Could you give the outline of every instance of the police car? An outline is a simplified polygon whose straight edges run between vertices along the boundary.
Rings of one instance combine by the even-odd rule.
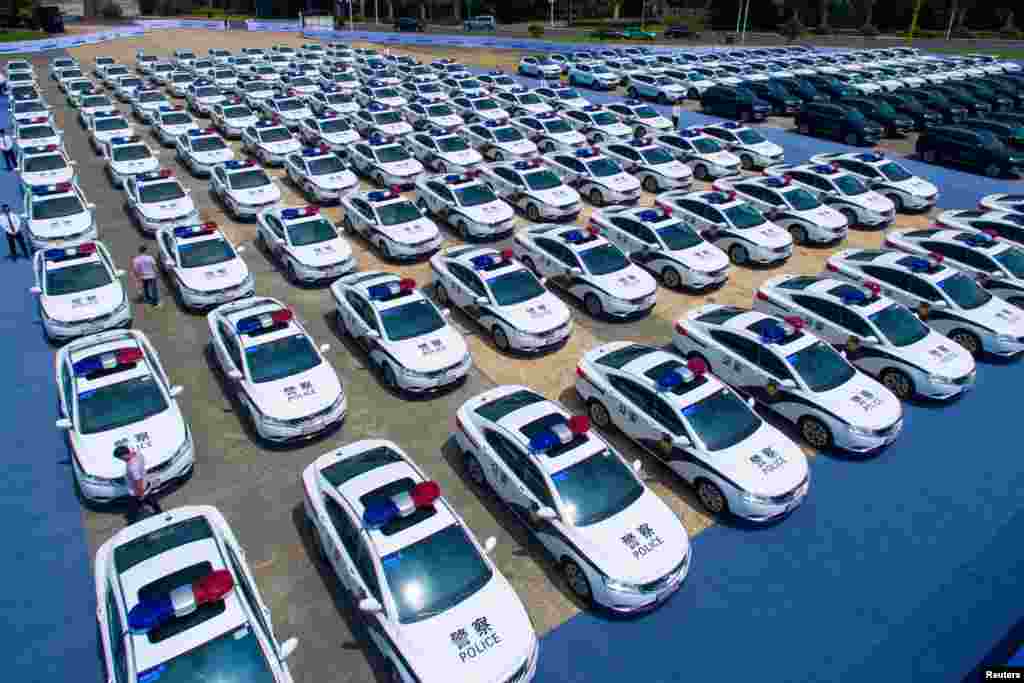
[[[355,73],[347,71],[334,72],[329,74],[322,74],[320,80],[321,87],[325,89],[329,87],[337,89],[339,92],[351,94],[363,85]]]
[[[14,122],[13,140],[16,147],[20,149],[31,146],[35,147],[55,145],[63,149],[63,132],[52,123],[48,115],[44,117],[37,117],[26,120]]]
[[[45,335],[50,340],[64,340],[118,327],[130,328],[132,320],[131,308],[120,279],[125,273],[115,267],[112,257],[105,247],[97,242],[85,242],[73,247],[47,249],[35,253],[33,263],[34,285],[29,291],[38,298],[40,317]]]
[[[193,175],[200,177],[205,177],[209,176],[214,166],[224,163],[235,158],[234,150],[228,145],[215,128],[195,128],[180,136],[176,143],[176,158],[188,168]]]
[[[768,176],[715,181],[713,189],[723,192],[735,192],[737,197],[749,203],[767,215],[773,222],[789,231],[796,244],[821,244],[841,241],[848,233],[848,220],[842,213],[825,205],[813,194],[792,182],[789,178]]]
[[[465,77],[455,78],[446,78],[440,81],[441,87],[446,89],[449,97],[479,98],[490,97],[491,90],[486,84],[477,78],[466,75]]]
[[[301,143],[293,134],[286,125],[273,120],[260,119],[255,125],[243,129],[241,139],[241,148],[244,152],[255,156],[263,165],[274,166],[283,165],[287,155],[297,152],[301,149]]]
[[[932,183],[912,174],[901,164],[877,152],[857,152],[853,153],[826,153],[812,156],[808,162],[812,164],[832,164],[857,177],[873,190],[889,199],[894,205],[896,211],[911,210],[926,210],[935,205],[938,197],[938,188]]]
[[[146,124],[152,123],[157,112],[163,107],[172,105],[170,101],[162,90],[156,89],[142,88],[132,98],[132,113],[138,120]]]
[[[376,248],[385,259],[414,259],[433,252],[441,246],[443,239],[435,223],[421,212],[415,204],[394,191],[386,190],[363,193],[352,193],[342,196],[341,201],[344,210],[343,227],[348,234],[360,234]]]
[[[483,161],[483,156],[469,145],[458,133],[435,129],[414,133],[404,138],[403,143],[414,156],[426,167],[440,173],[460,173],[479,166]]]
[[[541,352],[562,344],[572,333],[571,313],[567,306],[557,297],[549,292],[532,272],[514,259],[512,250],[497,251],[491,248],[464,245],[447,249],[433,256],[430,261],[435,295],[441,305],[453,304],[475,321],[490,335],[496,347],[502,351]]]
[[[99,76],[106,67],[116,64],[116,61],[113,57],[102,55],[93,58],[93,74]]]
[[[278,203],[281,199],[281,193],[276,183],[253,160],[233,160],[214,167],[210,177],[210,192],[219,199],[224,206],[229,216],[235,219],[253,217],[261,211]]]
[[[261,82],[265,85],[273,87],[279,85],[281,81],[281,75],[278,69],[269,64],[263,63],[257,63],[249,70],[249,74],[254,77],[256,81]]]
[[[266,118],[272,119],[286,125],[291,129],[297,128],[303,119],[313,116],[312,112],[306,100],[297,93],[285,97],[269,98],[261,102],[261,109]]]
[[[113,138],[101,145],[101,153],[106,161],[105,169],[114,186],[121,189],[124,185],[124,180],[129,177],[158,170],[160,166],[159,158],[140,136],[135,136]]]
[[[495,94],[503,92],[511,92],[523,89],[519,81],[499,70],[492,70],[486,74],[478,76],[476,78]]]
[[[543,156],[544,160],[557,175],[567,184],[574,188],[594,206],[598,207],[607,204],[634,204],[639,200],[641,189],[640,181],[625,171],[617,161],[608,157],[595,148],[580,148],[571,153],[565,152],[557,152]]]
[[[84,79],[85,80],[89,80],[84,74],[82,70],[76,67],[76,68],[61,69],[58,73],[55,80],[57,81],[58,87],[62,92],[67,92],[67,87],[70,82]]]
[[[754,399],[745,400],[707,371],[707,366],[696,358],[686,362],[665,350],[629,342],[613,342],[588,351],[578,363],[575,388],[593,423],[603,429],[616,428],[655,457],[692,486],[706,510],[715,515],[731,514],[757,523],[777,519],[800,505],[810,489],[808,460],[799,446],[753,411]]]
[[[877,282],[883,294],[918,311],[920,317],[931,327],[977,356],[983,352],[1005,357],[1015,356],[1024,351],[1024,312],[1006,301],[987,292],[973,277],[942,263],[938,257],[925,258],[897,251],[857,249],[840,251],[828,259],[826,266],[830,274],[858,283]]]
[[[212,75],[217,66],[217,64],[211,59],[200,58],[195,61],[189,66],[189,70],[199,78],[208,80],[212,80]]]
[[[497,92],[495,96],[502,107],[516,116],[523,116],[544,115],[555,111],[553,107],[540,99],[536,94],[522,87],[506,91]]]
[[[687,95],[687,88],[674,79],[659,73],[646,73],[631,76],[626,90],[629,97],[633,99],[638,99],[642,97],[652,99],[662,104],[667,105],[685,100]]]
[[[303,120],[298,129],[298,134],[301,140],[310,145],[329,148],[342,156],[347,156],[350,145],[362,140],[359,134],[348,119],[332,111],[327,111],[318,117],[310,117]]]
[[[1024,213],[1024,194],[1000,193],[985,195],[979,202],[978,208],[994,211],[1011,212]]]
[[[587,138],[566,121],[564,117],[554,112],[533,115],[529,115],[511,119],[510,124],[518,129],[537,145],[538,149],[544,153],[551,153],[557,151],[570,152],[589,144]]]
[[[774,177],[789,177],[793,183],[807,190],[819,198],[825,204],[837,210],[845,216],[850,226],[858,225],[872,227],[885,227],[895,220],[895,206],[891,200],[867,187],[859,178],[831,164],[808,164],[806,165],[781,165],[769,167],[763,170],[766,175]]]
[[[196,80],[195,76],[189,72],[185,71],[175,71],[170,75],[166,86],[169,92],[175,97],[184,98],[190,88]]]
[[[238,79],[238,75],[235,70],[228,68],[219,68],[212,71],[209,76],[214,85],[225,90],[231,90],[236,86]]]
[[[300,152],[288,155],[284,165],[288,179],[309,199],[319,202],[337,202],[343,194],[358,186],[358,179],[341,158],[327,146],[304,148]]]
[[[82,93],[92,92],[96,90],[96,84],[86,78],[80,78],[76,79],[71,79],[65,82],[65,91],[67,95],[67,99],[71,102]],[[31,99],[39,97],[39,93],[34,88],[26,89],[14,87],[11,92],[16,94],[15,99]]]
[[[170,61],[159,61],[151,67],[150,79],[160,85],[165,87],[169,83],[171,75],[175,72],[176,68]]]
[[[975,380],[975,361],[965,349],[922,323],[909,309],[889,298],[879,295],[880,287],[876,282],[864,288],[830,277],[784,275],[767,280],[756,293],[754,303],[756,309],[775,316],[796,316],[817,336],[837,347],[845,348],[846,358],[861,370],[875,377],[899,398],[906,400],[916,395],[934,399],[949,399],[972,388]]]
[[[902,407],[899,399],[878,382],[857,370],[831,346],[803,329],[803,320],[790,316],[783,319],[752,310],[710,303],[689,312],[675,323],[672,345],[688,359],[698,359],[719,377],[796,426],[802,437],[816,449],[826,451],[836,448],[855,453],[873,452],[895,441],[902,427]]]
[[[324,88],[320,91],[313,93],[306,98],[310,107],[317,115],[322,116],[329,113],[348,115],[355,113],[360,107],[351,93],[332,86]]]
[[[424,171],[424,167],[417,159],[413,158],[405,147],[393,138],[374,133],[365,141],[356,143],[351,148],[348,159],[355,171],[371,179],[382,187],[397,187],[411,190],[417,179]]]
[[[464,119],[448,104],[443,102],[433,103],[426,101],[418,102],[414,101],[403,108],[403,114],[416,130],[423,130],[427,128],[437,128],[449,131],[453,131],[466,125]]]
[[[82,68],[78,61],[78,60],[72,57],[56,57],[51,60],[48,68],[51,78],[56,78],[56,75],[60,70],[70,68]],[[8,61],[7,69],[10,69]]]
[[[259,119],[258,115],[251,107],[238,97],[234,97],[211,107],[210,114],[211,123],[224,136],[230,138],[239,138],[246,127],[254,126]]]
[[[563,88],[541,87],[533,90],[539,98],[557,110],[564,110],[581,109],[591,105],[590,101],[582,97],[576,89],[572,88]]]
[[[312,76],[316,73],[314,69],[311,75],[298,72],[291,72],[282,75],[281,81],[282,87],[288,95],[303,97],[319,90],[320,86],[319,81]]]
[[[208,116],[213,105],[224,102],[227,97],[224,91],[205,79],[197,79],[187,89],[185,95],[187,105],[192,112],[201,116]]]
[[[123,114],[116,110],[109,112],[101,109],[91,114],[85,115],[86,130],[91,145],[98,154],[101,150],[103,144],[116,137],[131,137],[134,133],[134,127]],[[57,138],[52,144],[59,144],[61,138]]]
[[[228,50],[220,48],[210,48],[208,51],[208,57],[217,64],[225,64],[232,63],[233,60],[244,59],[241,57],[233,57],[232,53]]]
[[[517,70],[519,74],[539,79],[550,80],[557,80],[561,78],[562,72],[562,66],[550,60],[547,56],[539,55],[523,56],[518,63]]]
[[[734,264],[743,265],[750,262],[769,264],[784,261],[792,255],[793,239],[788,232],[767,219],[757,208],[737,196],[734,192],[702,191],[688,193],[684,191],[670,191],[657,196],[655,203],[658,207],[671,213],[728,254]]]
[[[469,142],[480,151],[484,158],[499,162],[508,159],[523,159],[535,156],[538,152],[537,146],[525,136],[518,128],[507,123],[498,123],[494,121],[469,125],[466,129],[466,136]]]
[[[291,57],[287,55],[275,54],[270,54],[263,61],[264,64],[271,67],[280,74],[282,74],[292,69],[293,62]]]
[[[622,123],[632,127],[634,135],[638,137],[644,137],[650,134],[657,134],[675,131],[675,127],[671,121],[659,113],[649,105],[637,100],[625,100],[624,102],[608,104],[608,109],[616,115]]]
[[[674,289],[685,287],[695,291],[721,285],[727,280],[729,272],[729,259],[721,249],[707,242],[694,230],[675,217],[661,209],[626,209],[614,207],[593,211],[590,220],[604,238],[616,245],[634,262],[660,278],[665,286]]]
[[[52,119],[53,115],[48,105],[44,100],[37,98],[16,100],[10,103],[9,115],[12,122],[28,121],[33,119],[42,118],[48,118]],[[73,107],[80,106],[80,101],[76,100],[76,103],[72,104]],[[114,108],[111,103],[110,108]]]
[[[379,372],[385,385],[396,390],[418,393],[435,391],[460,381],[466,376],[473,363],[465,341],[459,332],[447,322],[446,316],[418,289],[414,280],[401,278],[397,275],[377,271],[357,273],[343,277],[332,284],[330,289],[336,304],[338,323],[343,332],[351,336],[367,351],[370,361]]]
[[[601,145],[600,150],[608,157],[616,160],[630,173],[639,180],[646,191],[653,194],[663,190],[688,189],[692,183],[692,172],[689,167],[675,158],[671,151],[649,138],[639,138],[626,142],[612,142]]]
[[[397,137],[404,136],[413,132],[413,128],[403,117],[400,111],[390,109],[379,103],[370,103],[367,107],[349,116],[349,120],[358,131],[367,138],[375,135]]]
[[[738,156],[745,169],[763,168],[782,163],[784,159],[784,151],[782,147],[765,139],[759,132],[751,128],[735,122],[725,122],[718,124],[701,126],[703,133],[721,141],[726,148]]]
[[[152,129],[155,136],[163,146],[173,146],[181,135],[187,134],[188,131],[197,127],[197,123],[193,116],[180,106],[161,107],[154,116]]]
[[[443,58],[430,63],[430,66],[436,70],[440,75],[450,78],[468,78],[473,76],[467,67],[448,58]]]
[[[615,613],[632,613],[656,608],[680,587],[688,572],[691,560],[689,538],[678,517],[643,483],[641,462],[626,464],[620,454],[591,429],[587,416],[570,416],[563,407],[520,385],[495,387],[467,401],[457,411],[455,437],[469,478],[480,488],[504,503],[551,555],[573,594],[587,605],[599,605]]]
[[[144,233],[152,235],[162,228],[190,225],[199,221],[199,213],[191,197],[191,190],[182,186],[171,169],[164,168],[158,171],[140,174],[134,177],[125,178],[123,186],[127,196],[127,205],[129,216]]]
[[[556,285],[581,301],[589,314],[594,317],[606,316],[621,318],[645,313],[655,305],[657,285],[651,275],[630,261],[621,250],[601,234],[594,225],[584,230],[573,226],[533,225],[516,232],[512,246],[516,257],[538,276],[546,277],[548,284]]]
[[[471,171],[466,174],[451,174],[418,178],[416,182],[417,205],[421,211],[438,216],[454,228],[463,239],[478,238],[493,238],[511,231],[515,224],[515,214],[511,206],[498,197],[486,183],[479,179],[477,172]]]
[[[190,69],[193,63],[200,58],[192,51],[184,48],[174,49],[172,56],[172,60],[180,69]]]
[[[298,644],[294,638],[279,644],[274,634],[269,611],[259,595],[256,581],[246,562],[245,554],[223,516],[213,506],[179,507],[140,521],[118,532],[97,551],[95,571],[96,614],[104,662],[110,676],[123,676],[125,680],[150,680],[154,677],[190,675],[198,669],[220,681],[244,671],[269,683],[292,683],[292,678],[285,661]]]
[[[357,266],[349,243],[340,236],[335,226],[313,206],[305,207],[271,208],[261,211],[257,218],[257,245],[279,261],[292,282],[314,283],[333,278],[350,272]]]
[[[135,97],[137,92],[148,86],[147,82],[140,78],[135,76],[123,76],[116,79],[113,85],[113,92],[116,98],[123,102],[131,102]]]
[[[129,77],[132,73],[128,66],[117,64],[112,64],[105,67],[99,75],[100,80],[108,87],[113,89],[120,78],[125,77]]]
[[[485,166],[481,170],[485,183],[502,199],[523,212],[531,222],[573,220],[578,216],[582,208],[581,197],[575,190],[564,183],[560,177],[544,165],[541,160],[535,159]]]
[[[595,144],[600,144],[607,141],[625,141],[633,137],[633,131],[631,127],[621,122],[617,115],[601,105],[589,105],[583,108],[566,110],[561,115],[571,126],[581,133],[591,142]]]
[[[599,90],[614,90],[620,85],[621,76],[600,62],[584,63],[577,62],[572,64],[568,72],[568,84],[572,86],[584,86]]]
[[[493,536],[481,545],[440,491],[395,443],[376,439],[360,441],[324,454],[305,469],[302,476],[304,508],[318,548],[347,593],[361,597],[357,606],[369,626],[365,631],[383,656],[386,674],[392,681],[435,681],[453,674],[472,680],[530,683],[535,674],[539,644],[529,618],[513,588],[487,556],[497,544]]]
[[[254,280],[245,262],[239,255],[246,250],[244,246],[235,247],[226,238],[214,221],[205,223],[161,228],[156,236],[160,253],[159,263],[178,292],[183,306],[188,309],[198,309],[212,307],[228,301],[252,296],[254,292]]]
[[[73,182],[77,176],[75,167],[77,162],[69,159],[63,150],[56,144],[46,146],[30,146],[21,149],[18,158],[17,172],[23,184],[27,186],[38,186]]]
[[[491,96],[472,98],[464,96],[459,96],[452,98],[450,105],[468,122],[491,123],[506,123],[510,117],[510,113],[502,107],[500,102]]]
[[[194,462],[193,443],[189,427],[176,401],[183,387],[172,386],[156,352],[145,335],[132,329],[102,332],[73,341],[58,351],[55,358],[56,383],[59,388],[57,428],[67,432],[74,476],[82,498],[95,503],[106,503],[131,496],[125,480],[125,463],[112,454],[118,446],[126,444],[138,450],[144,455],[148,469],[146,476],[155,492],[190,476]]]
[[[363,88],[356,90],[355,97],[359,102],[365,106],[373,102],[377,102],[389,108],[399,109],[405,106],[408,102],[407,98],[403,96],[397,88],[385,85],[377,80],[372,80],[365,84]]]
[[[407,95],[407,97],[410,101],[417,100],[424,102],[443,102],[449,99],[448,93],[434,78],[426,79],[415,77],[414,79],[403,82],[400,87]]]
[[[928,228],[929,229],[892,230],[886,233],[884,246],[924,257],[932,256],[941,259],[942,263],[961,270],[975,277],[984,289],[1020,308],[1024,308],[1024,249],[1010,242],[999,239],[995,233]]]
[[[74,246],[83,242],[97,239],[97,228],[95,217],[95,204],[89,203],[75,182],[28,187],[24,195],[24,213],[18,217],[33,249],[40,250],[50,248]]]

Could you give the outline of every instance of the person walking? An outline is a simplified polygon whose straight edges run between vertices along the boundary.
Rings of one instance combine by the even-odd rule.
[[[156,307],[160,307],[159,294],[157,279],[157,268],[156,261],[148,254],[146,245],[140,245],[137,256],[132,261],[132,272],[137,284],[141,288],[144,301]]]
[[[21,230],[21,221],[14,217],[8,204],[4,203],[0,209],[2,213],[0,220],[3,224],[4,230],[7,237],[9,252],[9,257],[12,261],[17,259],[17,246],[20,245],[25,258],[31,258],[24,235]]]
[[[672,116],[673,126],[675,130],[678,130],[680,125],[681,116],[683,109],[682,104],[677,101],[672,108]]]
[[[17,160],[14,148],[14,142],[12,138],[5,128],[0,128],[0,149],[3,153],[7,168],[7,172],[15,169],[17,165]]]
[[[147,477],[145,458],[141,452],[127,445],[118,445],[114,451],[114,457],[125,462],[125,481],[128,487],[132,506],[127,515],[129,524],[144,518],[143,511],[147,507],[151,510],[151,514],[158,514],[162,512],[159,505],[151,496],[151,485]]]

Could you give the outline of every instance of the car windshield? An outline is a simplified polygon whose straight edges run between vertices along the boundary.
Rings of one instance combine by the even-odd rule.
[[[559,120],[548,121],[542,122],[547,132],[554,134],[568,133],[572,131],[571,126],[566,121],[558,119]]]
[[[265,75],[269,75],[276,74],[276,70],[272,67],[268,66],[259,66],[254,69],[255,74]]]
[[[750,129],[740,131],[736,134],[740,141],[746,144],[758,144],[766,141],[766,139],[757,131]]]
[[[701,137],[690,140],[691,143],[698,153],[705,154],[709,154],[721,152],[722,150],[721,144],[709,137]]]
[[[82,213],[84,209],[77,195],[72,194],[68,195],[55,197],[33,202],[33,218],[36,220],[46,220],[66,217]]]
[[[533,105],[542,104],[542,101],[535,94],[531,93],[527,93],[518,96],[518,102],[523,105]]]
[[[473,105],[476,110],[481,111],[495,110],[500,108],[498,103],[494,100],[490,99],[474,100]]]
[[[494,132],[494,137],[497,142],[505,143],[519,141],[524,139],[522,134],[517,129],[509,127],[496,129]]]
[[[305,246],[331,240],[337,238],[337,231],[327,219],[320,218],[285,226],[292,246]]]
[[[558,98],[567,100],[570,99],[581,99],[579,93],[574,89],[563,89],[556,92]]]
[[[94,434],[124,427],[156,415],[167,409],[168,405],[165,398],[153,376],[147,375],[90,390],[78,394],[78,420],[81,434]]]
[[[400,225],[414,221],[422,217],[420,211],[411,201],[405,200],[399,202],[395,202],[375,207],[377,215],[382,226]]]
[[[453,190],[458,202],[461,206],[468,207],[472,207],[493,202],[497,199],[492,190],[485,185],[479,184]]]
[[[183,125],[193,123],[192,117],[186,113],[165,114],[162,118],[163,125],[168,125],[172,126],[177,125]]]
[[[140,201],[147,204],[174,200],[182,198],[185,196],[183,189],[177,181],[168,181],[156,183],[148,183],[139,187]]]
[[[84,98],[81,106],[84,108],[88,108],[109,107],[113,106],[109,98],[105,96],[90,96]]]
[[[620,250],[609,242],[578,253],[586,269],[590,274],[599,276],[604,275],[622,270],[629,266],[629,262]]]
[[[598,453],[553,474],[551,478],[564,506],[569,521],[579,528],[598,523],[615,515],[629,506],[642,496],[644,489],[626,465],[607,448]]]
[[[272,143],[288,141],[292,138],[291,134],[287,128],[282,126],[282,127],[271,128],[262,130],[259,135],[262,143]]]
[[[673,251],[687,249],[702,244],[704,241],[690,228],[680,223],[676,223],[657,228],[656,231],[668,250]]]
[[[1012,247],[992,256],[1001,265],[1012,275],[1017,278],[1024,278],[1024,250],[1016,247]]]
[[[478,591],[491,580],[493,573],[463,529],[457,523],[451,525],[382,558],[381,563],[389,589],[396,604],[399,622],[405,624],[413,623],[440,614],[461,603]]]
[[[225,149],[227,146],[224,140],[218,136],[210,136],[192,139],[192,148],[193,152],[207,152]]]
[[[398,123],[403,121],[401,114],[396,111],[388,111],[380,113],[374,115],[373,119],[378,124],[385,125]]]
[[[35,126],[24,126],[19,128],[18,135],[19,138],[29,140],[50,137],[54,137],[55,135],[54,129],[48,125],[37,125]]]
[[[300,334],[290,336],[248,347],[244,350],[246,361],[253,383],[261,383],[279,380],[300,373],[305,372],[321,364],[322,360],[307,336]]]
[[[443,152],[455,152],[468,150],[469,146],[466,141],[459,137],[453,136],[436,140],[436,144],[439,150]]]
[[[889,117],[895,117],[896,113],[895,109],[887,102],[883,101],[876,101],[875,104],[879,113]]]
[[[243,106],[236,106],[228,107],[223,110],[223,116],[228,119],[235,118],[239,118],[252,116],[253,114],[252,110],[247,106],[241,105]]]
[[[397,342],[406,340],[436,332],[445,326],[445,322],[431,302],[421,299],[381,311],[380,315],[385,334],[389,340]]]
[[[405,148],[399,145],[391,145],[393,146],[382,147],[373,149],[379,163],[392,163],[410,159],[411,158]]]
[[[127,129],[130,127],[124,119],[117,117],[98,118],[95,122],[95,130],[101,132],[107,132],[117,130]]]
[[[757,227],[767,222],[763,214],[751,205],[747,204],[738,204],[730,208],[724,209],[725,216],[734,227],[740,229],[747,229]]]
[[[156,91],[142,93],[138,97],[138,101],[141,103],[148,103],[164,101],[167,99],[162,92]]]
[[[110,284],[112,280],[109,273],[102,263],[95,261],[46,270],[46,295],[51,296],[60,296],[98,288]]]
[[[546,291],[533,273],[525,269],[520,269],[485,280],[499,306],[509,306],[522,303],[543,295]]]
[[[309,168],[310,174],[315,176],[322,175],[339,173],[346,170],[345,164],[335,155],[328,156],[314,159],[309,162]]]
[[[914,176],[898,163],[890,161],[877,168],[888,180],[896,182],[907,180]]]
[[[380,88],[375,90],[371,90],[371,94],[374,99],[393,98],[400,97],[400,95],[394,88]]]
[[[62,155],[58,154],[48,154],[43,156],[25,157],[24,162],[24,172],[32,173],[62,169],[68,167]]]
[[[284,100],[280,100],[276,102],[276,108],[280,111],[295,111],[303,109],[307,107],[306,103],[302,100],[298,99],[286,99]]]
[[[618,123],[618,117],[609,112],[598,112],[591,117],[596,126],[608,126]]]
[[[142,143],[137,145],[131,145],[115,147],[113,151],[113,161],[134,161],[153,157],[148,147]]]
[[[427,114],[432,117],[451,116],[454,112],[448,105],[442,104],[439,104],[426,107]]]
[[[682,409],[682,416],[694,433],[703,443],[708,451],[716,451],[729,448],[747,439],[759,429],[762,423],[762,419],[731,391],[722,389],[701,400]]]
[[[231,188],[236,190],[247,189],[269,185],[271,182],[265,171],[261,169],[255,169],[236,173],[229,175]]]
[[[528,188],[532,190],[546,190],[561,186],[562,182],[560,178],[551,171],[546,169],[526,174],[523,177]]]
[[[639,153],[645,162],[651,165],[656,165],[665,164],[673,161],[675,159],[665,148],[657,148],[641,150]]]
[[[975,309],[987,303],[992,299],[992,295],[978,285],[975,280],[962,273],[957,272],[937,283],[940,289],[957,305],[966,310]]]
[[[46,110],[44,105],[39,99],[26,102],[18,103],[15,104],[15,113],[19,114],[39,112]],[[104,97],[91,98],[91,99],[104,101],[109,105],[109,100]],[[98,104],[90,105],[83,103],[83,106],[99,106]],[[89,98],[85,99],[87,103]]]
[[[195,78],[189,74],[181,74],[177,75],[172,75],[172,82],[177,83],[181,83],[192,82]]]
[[[195,96],[201,98],[213,97],[221,95],[221,91],[215,87],[201,87],[196,89]]]
[[[786,357],[787,362],[806,383],[812,392],[822,392],[831,390],[847,382],[857,373],[833,348],[819,341]]]
[[[219,264],[236,258],[234,250],[226,240],[218,238],[187,244],[179,245],[178,249],[181,267],[183,268],[204,267]]]
[[[595,177],[608,177],[622,173],[621,166],[614,160],[607,158],[601,158],[587,162],[585,164],[589,172]]]
[[[800,211],[812,210],[821,206],[821,202],[812,194],[802,188],[795,188],[781,194],[785,201],[794,209]]]
[[[884,337],[894,346],[901,347],[915,343],[926,337],[929,333],[929,328],[924,324],[904,306],[897,304],[893,304],[867,317],[876,326]]]
[[[856,177],[851,175],[842,175],[834,179],[834,183],[841,193],[847,196],[856,196],[868,192],[868,189],[862,181]]]

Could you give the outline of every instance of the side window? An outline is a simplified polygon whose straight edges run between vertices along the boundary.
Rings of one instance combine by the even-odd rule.
[[[520,185],[524,184],[520,180],[518,175],[509,169],[501,167],[494,169],[494,173],[506,181],[516,185]]]
[[[372,559],[368,549],[367,550],[365,539],[360,539],[354,559],[357,568],[360,574],[367,586],[372,596],[380,602],[382,598],[380,586]]]
[[[358,554],[359,540],[358,530],[353,526],[345,512],[337,502],[331,498],[325,496],[324,500],[327,511],[336,532],[337,532],[348,555],[354,561]]]
[[[681,421],[676,415],[674,411],[661,399],[656,397],[651,401],[650,408],[650,413],[658,423],[670,432],[677,435],[686,434],[685,429]]]
[[[704,216],[710,221],[717,224],[723,224],[727,222],[721,212],[714,208],[709,206],[702,206]]]
[[[937,243],[927,243],[930,250],[932,250],[985,272],[995,272],[997,268],[992,259],[984,255],[962,246],[956,245],[941,244],[945,251],[939,251],[935,247],[940,245]]]
[[[617,376],[609,376],[609,383],[621,393],[640,410],[646,413],[649,409],[652,402],[653,394],[633,381]]]
[[[901,289],[908,290],[906,279],[899,272],[874,266],[867,265],[862,268],[863,272],[870,277],[879,281]]]
[[[521,462],[521,466],[519,470],[520,479],[543,506],[554,507],[554,502],[545,480],[539,471],[536,464],[524,458]]]
[[[176,251],[174,248],[173,242],[168,234],[164,233],[160,237],[167,254],[170,259],[177,261]]]
[[[906,280],[905,289],[913,294],[932,302],[940,300],[942,296],[935,286],[919,277],[909,274],[905,276]]]
[[[74,396],[73,377],[69,367],[64,363],[62,370],[62,388],[65,405],[67,409],[66,416],[70,418],[74,410]]]
[[[244,571],[241,563],[233,550],[229,545],[225,544],[227,554],[232,565],[238,582],[241,584],[242,591],[250,605],[255,616],[266,636],[273,641],[273,633],[269,623],[266,620],[266,616],[261,608],[256,592],[256,588],[250,583],[249,578]]]
[[[284,238],[284,227],[276,217],[272,216],[268,216],[267,222],[273,233],[280,238]]]
[[[796,303],[814,313],[834,324],[843,326],[844,309],[823,300],[811,297],[797,295],[792,298]]]
[[[115,669],[110,672],[115,683],[128,683],[127,663],[124,645],[124,632],[121,627],[117,605],[112,590],[108,587],[106,595],[107,626]]]
[[[226,349],[237,369],[243,370],[239,349],[234,337],[222,322],[220,325],[220,335],[223,343]]]
[[[449,264],[449,271],[461,282],[471,289],[477,296],[486,296],[487,292],[475,273],[464,267],[458,264]]]
[[[778,379],[791,379],[792,375],[788,367],[773,353],[757,348],[755,363],[765,371]]]
[[[580,262],[574,253],[567,246],[551,241],[550,244],[549,252],[563,263],[571,267],[580,267]]]

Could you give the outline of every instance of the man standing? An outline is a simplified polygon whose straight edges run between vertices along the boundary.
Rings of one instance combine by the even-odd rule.
[[[23,253],[26,258],[31,258],[24,235],[21,231],[21,222],[12,215],[9,204],[4,203],[0,209],[2,213],[0,220],[3,224],[9,247],[9,257],[12,261],[17,259],[17,246],[20,244]]]
[[[145,459],[141,452],[126,445],[120,445],[115,448],[114,456],[124,462],[126,467],[125,478],[133,505],[133,509],[128,513],[129,524],[142,518],[143,507],[149,507],[153,514],[158,514],[162,511],[158,503],[149,497],[150,489],[150,484],[147,478]]]
[[[17,161],[14,149],[14,143],[12,138],[4,128],[0,128],[0,150],[2,150],[7,167],[7,172],[16,169]]]
[[[681,116],[683,108],[680,102],[677,101],[672,108],[672,115],[673,125],[674,129],[678,131],[680,123]]]
[[[159,294],[157,279],[157,268],[155,260],[148,254],[146,245],[140,245],[138,254],[132,261],[132,272],[136,282],[142,290],[144,300],[155,307],[160,307]]]

